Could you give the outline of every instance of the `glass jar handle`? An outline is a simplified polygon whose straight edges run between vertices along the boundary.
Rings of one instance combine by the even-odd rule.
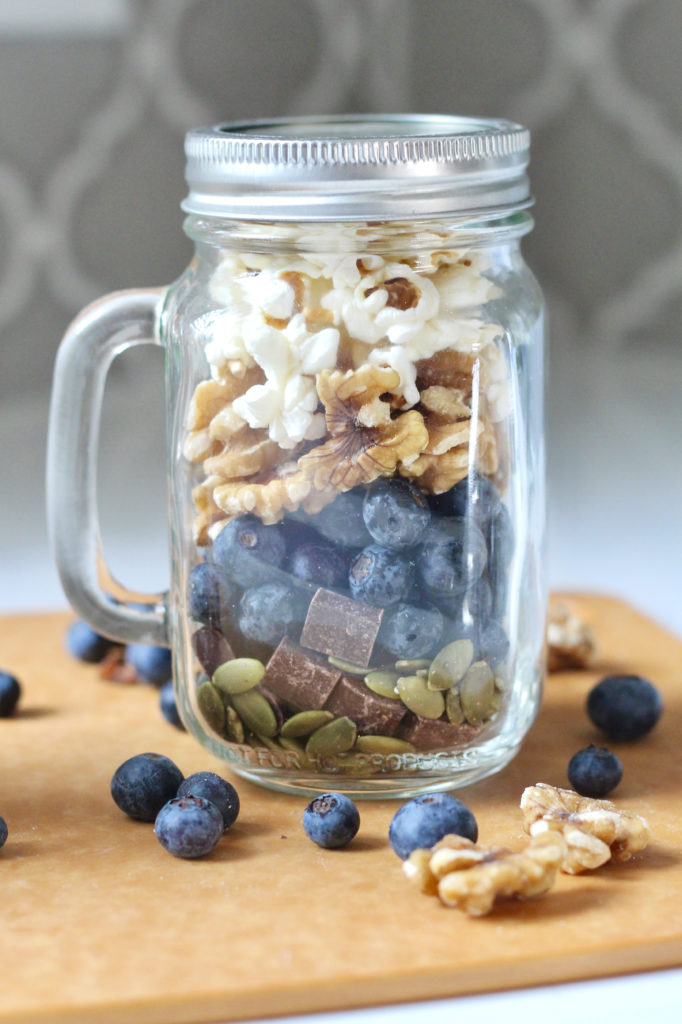
[[[107,295],[85,308],[70,325],[59,347],[54,372],[48,436],[47,471],[47,514],[51,545],[64,591],[75,612],[98,632],[126,643],[135,642],[169,646],[166,624],[166,594],[135,594],[113,580],[104,559],[99,526],[96,473],[102,400],[107,373],[114,358],[126,349],[139,344],[161,344],[157,330],[158,313],[166,289],[125,290]],[[138,607],[149,604],[149,610]]]

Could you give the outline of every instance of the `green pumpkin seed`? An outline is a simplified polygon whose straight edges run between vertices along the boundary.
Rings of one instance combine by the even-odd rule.
[[[286,738],[296,738],[309,735],[322,726],[333,720],[334,716],[332,712],[321,710],[307,710],[295,714],[284,722],[280,731],[280,736]]]
[[[459,682],[471,664],[474,651],[472,640],[463,638],[449,644],[438,653],[431,663],[428,674],[428,685],[430,690],[448,690]]]
[[[288,737],[283,736],[280,734],[278,740],[281,748],[287,751],[296,753],[300,758],[305,758],[305,750],[303,745],[298,740]]]
[[[355,723],[346,716],[333,720],[315,731],[308,740],[305,749],[307,755],[317,757],[325,757],[347,752],[354,746],[357,736],[357,729]]]
[[[445,707],[446,715],[451,724],[457,725],[464,724],[465,717],[457,688],[455,686],[445,694]]]
[[[230,741],[234,743],[241,744],[245,743],[245,733],[243,724],[234,708],[226,704],[225,709],[226,720],[225,725],[225,737]]]
[[[506,691],[508,687],[509,683],[508,677],[499,670],[495,676],[495,688],[502,693]]]
[[[225,709],[221,694],[208,679],[199,686],[196,697],[198,708],[206,724],[213,730],[222,735],[225,728]]]
[[[398,695],[409,710],[423,718],[434,719],[440,718],[445,709],[445,698],[440,691],[428,689],[427,680],[417,676],[400,677],[397,683]]]
[[[278,731],[278,722],[274,710],[264,696],[256,690],[253,689],[241,694],[237,694],[232,697],[232,702],[236,711],[246,727],[260,737],[274,737]]]
[[[416,674],[421,670],[428,670],[431,664],[431,659],[402,659],[395,662],[395,669],[398,671],[399,675]]]
[[[396,689],[396,684],[400,674],[389,669],[390,670],[384,670],[378,669],[365,674],[364,681],[368,688],[377,695],[391,699],[399,699]]]
[[[264,747],[275,753],[281,753],[281,747],[271,738],[267,736],[256,734],[255,736],[251,737],[252,745],[256,747]]]
[[[355,749],[362,753],[388,755],[393,754],[414,753],[416,748],[411,743],[397,738],[380,735],[365,735],[357,738]]]
[[[499,690],[496,687],[490,701],[491,717],[500,710],[504,702],[504,694]]]
[[[215,687],[222,692],[231,696],[249,691],[260,683],[265,673],[265,667],[258,659],[248,658],[235,658],[221,664],[213,673],[212,682]]]
[[[367,667],[363,667],[341,658],[329,654],[328,659],[329,664],[350,675],[364,677],[367,671]]]
[[[469,723],[476,725],[488,720],[494,711],[495,691],[494,677],[489,665],[483,661],[477,661],[466,672],[459,685],[459,695],[464,716]]]

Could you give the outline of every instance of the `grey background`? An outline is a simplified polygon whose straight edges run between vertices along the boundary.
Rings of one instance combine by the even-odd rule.
[[[167,283],[180,273],[191,254],[178,205],[184,194],[182,140],[189,126],[231,118],[348,111],[427,111],[512,117],[530,126],[537,226],[524,248],[548,298],[551,331],[548,385],[549,571],[552,586],[617,593],[682,634],[680,510],[682,503],[681,461],[682,323],[682,2],[676,0],[52,0],[0,0],[0,553],[2,610],[57,608],[65,604],[48,551],[44,511],[44,451],[51,373],[57,344],[71,317],[90,299],[116,288]],[[114,571],[133,588],[162,589],[167,578],[160,353],[142,348],[116,362],[109,381],[102,432],[101,509],[105,546]]]

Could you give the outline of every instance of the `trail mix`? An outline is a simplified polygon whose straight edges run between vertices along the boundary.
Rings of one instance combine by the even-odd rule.
[[[195,475],[193,526],[197,560],[188,576],[188,601],[198,673],[197,706],[207,728],[233,744],[284,756],[290,766],[366,763],[371,757],[462,748],[498,720],[508,688],[507,579],[514,543],[512,520],[505,498],[510,447],[508,421],[512,401],[502,328],[483,317],[484,305],[499,296],[484,253],[448,249],[446,236],[433,227],[429,252],[388,258],[371,251],[378,236],[370,225],[328,227],[335,248],[342,236],[352,251],[330,255],[313,251],[303,228],[290,227],[292,254],[223,252],[213,272],[209,290],[217,308],[197,328],[209,371],[196,387],[189,406],[183,452]]]

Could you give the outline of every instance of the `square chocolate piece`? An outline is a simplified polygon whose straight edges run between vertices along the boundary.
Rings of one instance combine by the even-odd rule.
[[[337,717],[347,716],[354,721],[360,734],[392,736],[406,713],[405,707],[401,701],[379,696],[371,691],[363,682],[343,675],[327,702],[324,709],[330,711]]]
[[[341,677],[341,671],[330,666],[322,659],[304,650],[290,638],[284,637],[268,661],[261,685],[296,710],[318,710],[322,708]]]
[[[383,609],[373,607],[322,588],[317,590],[311,602],[300,639],[302,645],[316,651],[342,659],[363,667],[368,666],[382,619]]]
[[[427,719],[416,715],[410,712],[401,723],[396,735],[400,738],[411,743],[419,750],[426,751],[461,746],[472,740],[482,730],[467,723],[456,725],[445,719]]]

